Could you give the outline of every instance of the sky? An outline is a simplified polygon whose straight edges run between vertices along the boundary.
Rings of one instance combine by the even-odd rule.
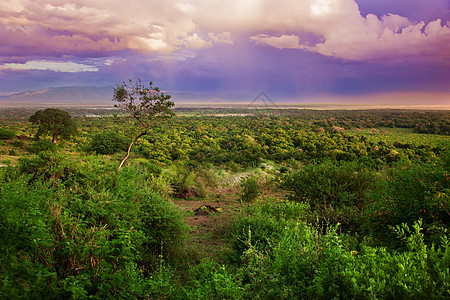
[[[376,99],[375,95],[415,95],[414,99],[424,101],[434,94],[441,103],[450,102],[450,0],[207,0],[71,0],[67,1],[19,0],[0,0],[0,95],[63,86],[113,86],[130,78],[153,82],[163,90],[185,97],[211,99],[250,101],[262,91],[275,101],[312,102],[318,99]]]

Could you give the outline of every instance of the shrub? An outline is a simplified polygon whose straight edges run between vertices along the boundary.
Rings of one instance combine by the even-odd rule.
[[[335,262],[339,262],[343,250],[336,232],[338,227],[329,227],[325,234],[321,234],[322,230],[309,226],[304,222],[292,222],[284,226],[277,239],[273,239],[269,249],[263,250],[258,249],[257,243],[249,240],[247,249],[243,253],[241,259],[241,266],[239,270],[248,298],[283,299],[314,299],[319,298],[314,283],[319,272],[323,258],[328,253],[334,253]],[[338,267],[331,264],[334,271]],[[334,276],[334,272],[330,271],[330,276]]]
[[[137,158],[132,161],[132,166],[141,174],[146,178],[147,186],[152,192],[159,194],[164,197],[170,197],[173,193],[173,188],[171,184],[170,179],[161,167],[155,164],[144,158]]]
[[[237,219],[233,224],[232,237],[232,245],[233,253],[231,259],[232,261],[239,262],[243,253],[249,249],[250,245],[260,252],[270,251],[271,247],[279,238],[286,226],[306,219],[309,213],[309,206],[305,204],[293,202],[287,202],[272,200],[268,202],[257,202],[247,208]]]
[[[391,252],[384,248],[369,247],[363,244],[359,252],[345,248],[342,238],[337,232],[338,226],[328,227],[326,232],[300,222],[286,226],[277,240],[272,240],[271,248],[264,251],[259,250],[255,243],[249,243],[241,258],[242,263],[238,272],[245,290],[245,298],[296,299],[330,299],[334,298],[351,299],[366,299],[370,298],[393,299],[447,299],[450,295],[448,288],[450,283],[448,273],[450,262],[450,247],[448,239],[444,238],[440,247],[426,246],[421,231],[421,221],[414,223],[412,231],[406,224],[396,227],[397,234],[407,245],[406,252]]]
[[[254,201],[260,194],[260,189],[257,178],[251,177],[250,178],[244,179],[241,183],[242,192],[240,197],[241,201],[248,202]]]
[[[47,151],[49,151],[54,152],[56,149],[56,145],[50,141],[48,140],[40,140],[36,142],[35,142],[29,146],[28,151],[31,153],[36,154],[40,152]]]
[[[280,175],[279,187],[290,192],[289,199],[293,201],[303,202],[307,202],[320,218],[333,223],[341,223],[345,229],[355,230],[359,226],[358,221],[361,209],[367,200],[368,194],[374,186],[375,178],[373,171],[360,166],[354,162],[347,162],[335,163],[328,161],[320,164],[309,164],[296,171]]]
[[[126,150],[128,145],[127,140],[116,132],[109,131],[109,132],[100,133],[92,137],[89,148],[89,150],[94,152],[98,154],[108,155],[113,154],[120,151]]]
[[[0,294],[7,298],[46,298],[50,299],[73,298],[145,298],[147,294],[153,294],[154,281],[146,278],[158,269],[161,256],[171,261],[178,257],[186,228],[182,215],[175,205],[148,190],[145,179],[135,168],[128,168],[120,172],[115,189],[110,183],[115,174],[115,166],[95,157],[88,158],[84,161],[79,161],[74,173],[65,171],[70,164],[61,157],[43,152],[43,156],[23,159],[18,165],[26,175],[16,178],[6,178],[2,171],[0,202],[0,229],[2,233],[0,240],[0,275],[2,279]],[[43,162],[45,171],[37,166]]]
[[[117,202],[119,206],[115,207],[112,204],[111,209],[121,211],[128,210],[136,220],[134,227],[139,229],[144,233],[146,238],[140,250],[143,270],[153,271],[159,260],[159,255],[163,255],[170,262],[180,257],[180,253],[187,229],[182,213],[174,203],[163,198],[159,195],[146,188],[146,184],[145,177],[138,173],[136,169],[127,168],[127,170],[122,170],[119,177],[114,194],[118,199]],[[113,197],[111,201],[115,201]],[[113,222],[110,217],[110,222]]]
[[[187,299],[244,299],[243,294],[243,290],[237,277],[237,276],[224,266],[221,266],[217,263],[208,259],[204,259],[196,266],[191,269],[188,275],[188,282],[184,285],[182,298]]]
[[[347,255],[346,263],[341,266],[341,272],[336,274],[345,278],[348,284],[346,298],[419,299],[444,299],[450,296],[449,288],[450,282],[448,275],[450,264],[450,249],[448,239],[443,239],[439,248],[434,246],[428,247],[425,243],[421,230],[422,220],[413,223],[412,230],[408,225],[403,224],[396,227],[397,234],[407,245],[406,251],[398,253],[389,251],[384,248],[363,247],[360,254],[352,255]]]
[[[332,226],[327,229],[325,233],[322,233],[322,229],[306,225],[306,223],[298,223],[285,229],[280,239],[274,246],[273,258],[272,262],[273,276],[281,279],[277,284],[280,290],[279,297],[287,299],[317,299],[319,295],[314,288],[313,284],[321,270],[326,260],[326,269],[332,277],[335,271],[340,264],[340,259],[344,251],[342,248],[341,241],[337,234],[338,226]],[[337,283],[327,278],[328,283],[327,290]],[[333,297],[339,296],[339,292],[334,292]]]
[[[291,192],[289,199],[296,201],[305,201],[309,203],[313,209],[319,206],[331,205],[335,207],[350,206],[361,206],[366,198],[366,194],[372,185],[374,177],[370,171],[360,167],[355,163],[351,162],[333,163],[329,161],[321,164],[309,164],[297,171],[289,173],[285,176],[281,178],[280,185],[281,188]]]
[[[18,168],[20,173],[23,174],[31,175],[31,180],[35,181],[39,179],[46,181],[52,180],[52,182],[63,181],[66,185],[75,180],[80,181],[85,177],[80,172],[80,166],[75,161],[69,160],[65,160],[63,155],[58,153],[54,153],[47,151],[43,151],[34,156],[28,156],[20,157],[18,161]]]
[[[19,180],[4,186],[0,207],[2,217],[0,224],[2,232],[1,249],[2,253],[1,270],[6,285],[2,286],[1,294],[9,298],[46,298],[51,299],[93,296],[97,298],[114,297],[125,297],[131,293],[139,293],[139,281],[143,279],[136,260],[136,247],[142,238],[142,233],[129,227],[109,227],[100,223],[91,223],[81,215],[73,214],[64,202],[72,200],[63,198],[63,189],[52,187],[47,184],[37,183],[27,186],[26,180]]]
[[[178,193],[182,194],[191,190],[195,191],[196,196],[201,197],[205,197],[207,192],[208,188],[215,186],[215,178],[209,169],[199,166],[191,167],[193,166],[187,166],[183,164],[173,164],[161,174],[170,183],[173,190],[173,194],[176,196]]]
[[[14,138],[16,135],[15,133],[9,130],[2,128],[0,128],[0,140],[5,140]]]
[[[421,165],[401,166],[386,171],[385,175],[379,182],[379,187],[370,195],[371,202],[365,211],[365,222],[364,227],[367,233],[371,234],[383,243],[394,247],[399,246],[395,235],[389,228],[389,226],[396,226],[405,223],[411,226],[419,218],[423,219],[425,232],[427,241],[432,241],[439,244],[441,237],[448,228],[450,220],[450,205],[449,180],[448,171],[444,165],[426,164]]]

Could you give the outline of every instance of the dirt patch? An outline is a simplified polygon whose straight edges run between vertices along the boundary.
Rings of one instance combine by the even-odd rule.
[[[199,196],[195,188],[191,187],[192,188],[188,188],[186,191],[177,193],[175,196],[176,198],[183,199],[188,199],[192,198],[197,197]]]
[[[208,257],[215,259],[217,261],[225,261],[226,253],[230,251],[230,244],[229,235],[234,217],[240,209],[241,204],[236,201],[218,201],[214,202],[198,200],[190,200],[174,199],[173,201],[179,208],[187,213],[185,220],[191,229],[187,243],[188,250],[191,254],[191,259],[196,262],[203,258]]]

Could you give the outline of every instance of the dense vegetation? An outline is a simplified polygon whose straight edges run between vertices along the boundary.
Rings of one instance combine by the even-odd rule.
[[[79,133],[56,144],[52,143],[52,133],[38,132],[27,120],[35,112],[29,109],[0,111],[0,299],[79,299],[89,298],[164,299],[327,299],[331,298],[446,299],[450,297],[450,253],[449,236],[450,212],[450,113],[446,111],[369,110],[365,111],[263,110],[229,108],[225,109],[178,109],[174,118],[153,123],[138,141],[125,167],[117,174],[117,169],[132,138],[141,132],[137,124],[121,111],[69,109]],[[207,218],[224,221],[213,235],[201,237],[212,242],[207,255],[190,240],[198,229],[187,226],[186,221],[194,212],[182,211],[174,199],[195,191],[188,203],[214,202],[219,206],[233,204],[237,209],[209,214]]]

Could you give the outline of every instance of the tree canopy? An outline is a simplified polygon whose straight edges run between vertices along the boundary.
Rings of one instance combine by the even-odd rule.
[[[171,96],[164,93],[157,87],[153,87],[153,83],[151,80],[148,86],[145,86],[139,78],[135,83],[130,78],[128,83],[124,82],[114,88],[114,92],[113,101],[119,102],[115,106],[125,110],[142,125],[144,132],[149,129],[151,124],[155,117],[173,116],[173,113],[171,109],[174,105],[174,102],[170,101]]]
[[[52,136],[52,142],[56,144],[58,141],[58,137],[65,139],[75,134],[76,132],[76,126],[72,119],[71,115],[68,112],[54,108],[46,108],[48,109],[38,111],[33,115],[28,120],[34,124],[39,125],[38,130],[36,134],[37,137],[48,134],[48,135]]]

